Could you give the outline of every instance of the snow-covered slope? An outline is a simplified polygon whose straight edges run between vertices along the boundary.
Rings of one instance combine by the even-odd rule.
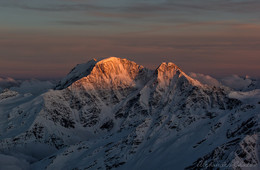
[[[76,66],[54,89],[35,97],[29,96],[17,97],[0,102],[1,129],[0,144],[0,150],[2,154],[22,161],[26,160],[32,169],[112,169],[116,168],[123,169],[181,169],[186,168],[194,169],[207,168],[210,162],[215,169],[220,164],[227,164],[226,168],[236,168],[239,161],[244,166],[259,167],[259,115],[260,107],[258,102],[253,102],[244,98],[252,98],[256,101],[258,97],[251,96],[259,93],[236,94],[227,88],[207,86],[185,74],[179,67],[172,63],[163,63],[155,70],[149,70],[129,60],[112,57],[99,61],[92,60],[86,64]]]

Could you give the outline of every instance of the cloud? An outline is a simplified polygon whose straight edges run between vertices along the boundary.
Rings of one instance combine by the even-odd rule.
[[[189,35],[168,35],[152,33],[135,33],[135,32],[108,34],[105,32],[97,31],[94,29],[83,34],[79,32],[67,32],[38,33],[33,34],[29,33],[19,33],[0,34],[1,37],[8,37],[8,40],[0,41],[1,60],[0,65],[0,71],[3,76],[7,76],[23,78],[28,78],[32,77],[36,78],[61,77],[76,64],[85,62],[94,57],[96,58],[110,56],[127,57],[144,65],[152,65],[155,67],[164,60],[161,56],[167,56],[168,61],[171,61],[182,67],[185,72],[197,72],[215,76],[235,74],[249,74],[253,76],[259,76],[259,46],[260,44],[259,37],[244,36],[236,35],[232,36],[228,35],[205,36]]]
[[[187,74],[191,77],[199,81],[204,84],[217,87],[225,86],[230,88],[234,90],[243,91],[248,91],[258,89],[260,89],[260,79],[251,78],[250,76],[246,76],[244,77],[236,75],[227,76],[219,79],[218,80],[208,75],[200,74],[201,73],[196,73],[191,72],[191,73]]]
[[[215,21],[191,21],[185,22],[181,24],[178,24],[177,27],[188,27],[199,26],[197,27],[206,26],[226,26],[236,28],[244,28],[246,29],[251,28],[258,29],[260,28],[260,24],[256,23],[247,23],[239,21],[233,20],[219,20]]]
[[[1,78],[0,76],[0,92],[5,89],[7,88],[15,91],[21,94],[30,93],[34,95],[40,94],[54,87],[54,86],[53,82],[49,81],[43,81],[34,79],[26,80],[16,80],[12,78],[8,77],[9,78]]]
[[[118,25],[122,24],[122,22],[116,21],[100,20],[84,21],[68,21],[62,20],[64,21],[56,21],[56,23],[63,25],[68,25],[83,26],[92,26],[107,25]]]
[[[201,74],[199,73],[195,73],[191,72],[190,74],[189,72],[189,76],[199,81],[204,84],[210,85],[211,86],[220,87],[221,85],[221,83],[216,79],[208,75]]]
[[[250,13],[255,12],[259,13],[260,3],[258,0],[238,1],[240,0],[229,0],[231,1],[224,0],[210,1],[206,0],[194,1],[190,0],[186,1],[175,1],[169,0],[163,5],[171,6],[171,7],[176,9],[177,10],[185,10],[204,11],[214,11],[240,13]]]
[[[0,1],[1,6],[4,7],[20,8],[20,9],[51,12],[59,12],[82,11],[101,11],[107,13],[112,12],[117,12],[122,14],[124,17],[126,13],[130,14],[134,14],[136,13],[140,14],[149,13],[156,13],[157,15],[160,13],[167,14],[171,13],[172,14],[199,14],[211,11],[225,12],[240,13],[259,13],[260,2],[256,0],[243,1],[233,0],[228,1],[224,0],[213,1],[201,0],[195,1],[189,0],[185,1],[179,0],[172,0],[164,1],[160,0],[156,1],[122,1],[119,3],[116,1],[112,1],[109,3],[105,3],[108,1],[104,1],[99,1],[53,1],[52,3],[48,2],[41,1],[37,1],[34,3],[31,1],[16,2],[18,1],[2,2]]]
[[[229,76],[224,78],[220,80],[222,84],[231,88],[235,90],[245,90],[251,87],[249,86],[254,82],[248,77],[241,77],[237,75],[231,75],[233,76]]]
[[[14,2],[4,3],[0,1],[1,7],[18,8],[26,10],[30,10],[46,12],[61,12],[80,11],[101,10],[108,9],[108,7],[104,7],[97,5],[93,4],[81,3],[62,3],[64,4],[59,3],[55,3],[55,0],[53,3],[39,2],[38,3],[29,1],[19,2]]]
[[[5,78],[1,78],[0,76],[0,91],[6,88],[9,88],[13,86],[18,86],[20,83],[20,81],[14,80],[14,79],[9,77]]]
[[[32,80],[26,80],[22,82],[19,86],[15,87],[11,87],[10,89],[16,91],[21,94],[32,93],[30,94],[36,95],[41,94],[54,87],[54,84],[52,82],[48,81],[42,81],[34,79],[30,79]]]
[[[210,1],[202,0],[194,1],[190,0],[184,1],[179,0],[135,1],[137,0],[129,1],[124,0],[120,1],[114,0],[108,2],[104,0],[94,1],[84,1],[80,0],[74,1],[55,0],[51,1],[42,1],[38,0],[32,1],[27,0],[18,2],[14,0],[6,1],[0,1],[0,8],[6,8],[23,9],[21,12],[19,9],[18,13],[24,14],[29,13],[36,13],[35,18],[40,16],[41,20],[33,21],[27,21],[28,16],[21,19],[27,22],[31,22],[32,26],[35,26],[34,22],[46,22],[43,27],[55,23],[61,25],[69,25],[77,27],[92,26],[101,26],[105,25],[124,26],[121,30],[134,30],[138,31],[147,26],[154,27],[154,25],[164,27],[160,32],[165,32],[165,29],[168,33],[186,30],[193,32],[206,33],[211,31],[219,31],[235,29],[235,31],[245,32],[248,29],[252,30],[253,28],[256,34],[260,26],[254,21],[248,21],[251,19],[256,19],[256,13],[260,13],[260,1],[252,1],[243,2],[235,0],[225,1],[227,0]],[[127,25],[135,25],[135,27],[128,28]],[[50,13],[52,14],[43,15],[43,13]],[[64,14],[64,17],[61,17],[60,13]],[[23,26],[22,21],[19,25]],[[234,12],[237,17],[234,17]],[[242,17],[239,15],[245,15]],[[240,20],[234,20],[238,18]],[[159,28],[157,32],[161,30]],[[31,19],[34,20],[33,16]],[[224,18],[223,16],[228,16]]]
[[[241,1],[235,0],[229,0],[231,1],[223,0],[212,1],[204,0],[197,0],[199,1],[189,0],[184,1],[182,0],[168,0],[166,1],[156,1],[156,3],[154,3],[150,1],[145,1],[140,2],[136,1],[123,8],[122,9],[127,12],[146,13],[155,13],[162,12],[166,14],[169,12],[176,14],[182,15],[185,14],[194,14],[198,15],[200,14],[204,14],[208,12],[217,12],[240,13],[255,13],[255,12],[259,13],[260,3],[258,0]]]

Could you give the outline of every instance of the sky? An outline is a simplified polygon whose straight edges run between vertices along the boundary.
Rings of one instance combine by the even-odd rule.
[[[63,77],[77,64],[86,62],[93,58],[101,59],[111,56],[126,58],[149,68],[155,68],[162,62],[172,62],[178,65],[185,72],[194,72],[212,75],[218,77],[234,74],[246,76],[260,77],[260,0],[254,0],[43,0],[0,0],[0,77],[53,79]]]

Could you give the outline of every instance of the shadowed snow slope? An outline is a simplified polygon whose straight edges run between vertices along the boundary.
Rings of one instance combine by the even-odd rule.
[[[237,93],[226,88],[204,85],[188,76],[177,66],[172,63],[162,63],[156,70],[149,70],[129,60],[113,57],[98,61],[92,60],[85,64],[77,65],[54,89],[37,96],[26,96],[8,91],[2,94],[0,101],[0,151],[4,157],[26,163],[25,168],[38,169],[167,169],[207,169],[212,161],[212,168],[217,168],[225,163],[227,168],[236,168],[238,160],[241,166],[259,167],[258,149],[259,141],[259,103],[246,99],[256,95],[258,91],[250,93]]]

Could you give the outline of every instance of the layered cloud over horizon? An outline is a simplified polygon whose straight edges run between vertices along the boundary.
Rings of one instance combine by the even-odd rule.
[[[198,72],[218,76],[234,74],[245,76],[247,74],[259,77],[260,53],[259,49],[260,43],[260,2],[255,0],[246,1],[236,0],[227,1],[223,0],[210,1],[202,0],[195,1],[165,0],[138,1],[114,0],[109,1],[101,0],[92,1],[50,0],[42,1],[38,0],[32,1],[26,0],[22,1],[14,0],[5,1],[0,0],[0,20],[1,24],[0,33],[0,76],[9,76],[19,78],[56,78],[64,76],[74,65],[85,62],[93,58],[114,56],[125,57],[150,68],[154,68],[164,61],[174,62],[186,72]]]

